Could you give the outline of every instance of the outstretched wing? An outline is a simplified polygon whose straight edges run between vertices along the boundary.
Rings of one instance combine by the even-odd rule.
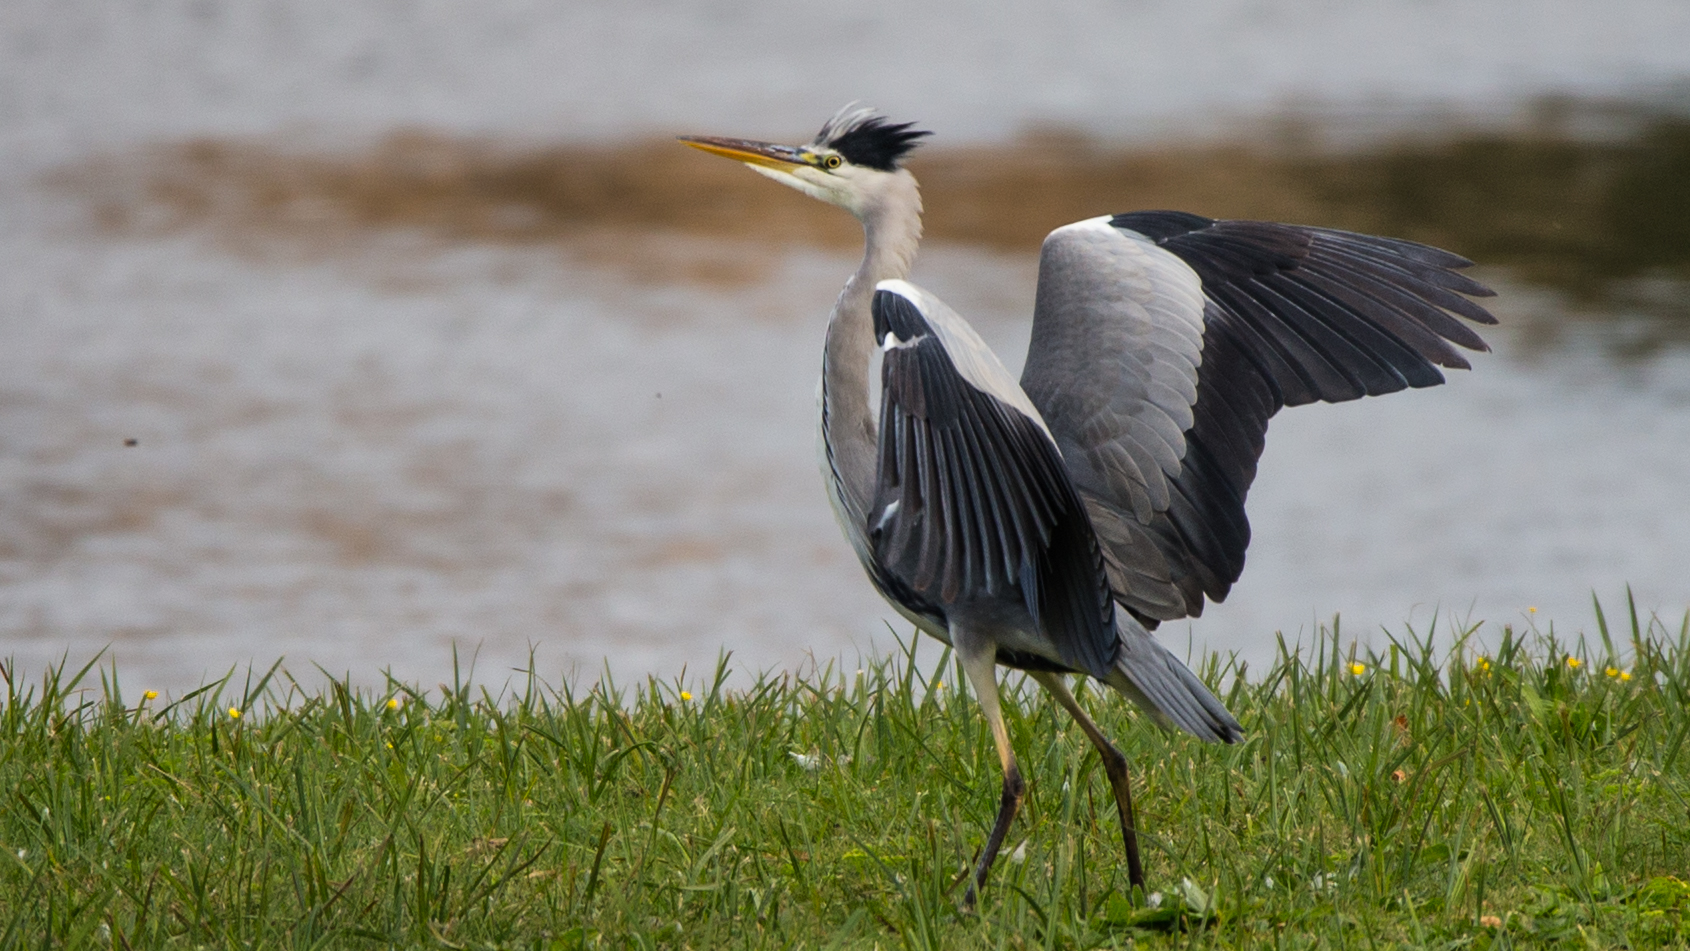
[[[966,603],[989,607],[993,601],[1023,604],[1047,636],[1055,657],[1069,668],[1106,677],[1117,651],[1112,599],[1101,553],[1059,453],[1032,404],[972,330],[935,298],[899,280],[881,283],[871,303],[876,333],[884,354],[878,480],[866,527],[877,565],[926,604],[948,607]]]
[[[1081,222],[1053,231],[1044,246],[1033,335],[1021,386],[1044,416],[1092,516],[1120,602],[1146,621],[1200,615],[1205,598],[1222,601],[1241,572],[1250,531],[1243,507],[1263,446],[1268,420],[1281,406],[1346,400],[1443,382],[1439,367],[1469,367],[1452,343],[1477,351],[1489,348],[1460,318],[1490,325],[1495,319],[1465,296],[1489,296],[1491,291],[1455,272],[1471,262],[1423,244],[1331,230],[1262,222],[1219,221],[1177,212],[1143,212]]]

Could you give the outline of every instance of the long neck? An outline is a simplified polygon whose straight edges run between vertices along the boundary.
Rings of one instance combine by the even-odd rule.
[[[822,389],[822,434],[825,468],[840,518],[856,545],[874,492],[877,456],[877,421],[870,403],[869,370],[876,347],[872,325],[871,300],[878,281],[908,278],[921,234],[921,202],[914,177],[902,170],[891,176],[858,214],[865,229],[865,253],[857,272],[847,281],[832,311],[824,349]]]

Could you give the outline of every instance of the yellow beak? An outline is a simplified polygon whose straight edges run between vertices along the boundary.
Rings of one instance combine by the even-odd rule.
[[[786,171],[796,167],[810,164],[806,150],[791,146],[741,139],[699,136],[682,136],[677,139],[684,144],[707,152],[753,165]]]

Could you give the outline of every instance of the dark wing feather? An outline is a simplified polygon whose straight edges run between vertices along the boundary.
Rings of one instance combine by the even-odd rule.
[[[868,516],[869,541],[878,566],[923,603],[942,607],[1000,601],[1023,604],[1067,667],[1101,677],[1108,675],[1117,649],[1112,600],[1098,543],[1054,443],[1035,419],[967,379],[928,320],[954,319],[950,314],[926,314],[909,298],[881,289],[872,300],[875,325],[884,350],[879,466],[876,494]]]
[[[1171,503],[1149,526],[1185,606],[1180,614],[1145,613],[1161,618],[1201,614],[1205,596],[1220,602],[1241,573],[1250,532],[1243,505],[1262,450],[1268,419],[1282,406],[1318,401],[1334,402],[1444,382],[1438,367],[1468,368],[1468,362],[1449,345],[1488,351],[1482,339],[1462,320],[1494,325],[1496,319],[1467,297],[1492,296],[1488,289],[1457,272],[1472,263],[1454,254],[1412,242],[1309,227],[1246,221],[1218,221],[1179,212],[1144,212],[1114,216],[1113,227],[1141,236],[1180,259],[1198,275],[1205,299],[1202,360],[1183,466],[1172,479]]]

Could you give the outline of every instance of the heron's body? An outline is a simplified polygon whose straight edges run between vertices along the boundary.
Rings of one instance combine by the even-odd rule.
[[[839,294],[827,327],[820,392],[822,473],[837,519],[875,587],[906,619],[954,648],[989,721],[1005,772],[1003,801],[969,891],[983,883],[1021,798],[1022,783],[999,709],[994,667],[1025,669],[1071,713],[1101,754],[1118,804],[1132,883],[1142,885],[1125,760],[1073,700],[1064,675],[1090,675],[1130,698],[1162,725],[1214,741],[1236,742],[1243,730],[1209,690],[1150,634],[1159,621],[1199,615],[1207,600],[1221,601],[1240,573],[1250,532],[1243,508],[1270,417],[1283,405],[1348,399],[1443,381],[1437,366],[1466,367],[1449,342],[1483,350],[1483,341],[1452,315],[1492,323],[1467,297],[1490,292],[1455,272],[1469,262],[1421,244],[1297,226],[1212,220],[1175,212],[1146,212],[1087,220],[1053,230],[1043,247],[1031,342],[1022,377],[1015,379],[960,315],[907,280],[919,244],[921,204],[915,180],[898,162],[923,134],[849,107],[829,121],[809,147],[693,137],[687,143],[746,162],[761,173],[852,212],[865,226],[865,258]],[[874,406],[869,372],[880,358],[881,400]]]

